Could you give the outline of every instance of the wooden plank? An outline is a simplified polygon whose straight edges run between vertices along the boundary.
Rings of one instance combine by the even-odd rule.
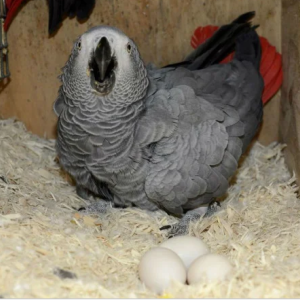
[[[299,31],[300,25],[300,2],[297,0],[283,0],[282,5],[282,42],[283,62],[284,82],[283,80],[280,114],[280,124],[279,128],[280,136],[280,141],[286,143],[287,147],[285,153],[286,161],[291,171],[295,171],[298,179],[298,184],[300,184],[299,178],[300,172],[300,120],[299,116],[300,110],[300,35]]]
[[[81,34],[89,28],[101,24],[106,24],[118,27],[136,41],[145,62],[153,62],[158,65],[174,62],[182,58],[191,51],[190,40],[195,28],[201,25],[214,24],[220,25],[229,22],[242,13],[252,10],[258,12],[254,22],[261,24],[258,32],[264,36],[280,50],[281,44],[281,32],[280,28],[281,10],[281,0],[184,0],[137,0],[133,1],[111,0],[98,0],[95,8],[89,20],[81,24],[75,19],[66,19],[59,31],[54,37],[48,37],[47,29],[48,25],[48,8],[45,1],[32,0],[28,2],[19,12],[15,18],[9,30],[8,35],[10,50],[11,81],[5,86],[0,86],[0,113],[4,118],[16,116],[20,120],[24,122],[29,130],[42,136],[54,137],[54,132],[56,117],[52,111],[52,105],[56,97],[59,84],[57,77],[68,57],[74,40]],[[277,139],[277,121],[272,114],[266,122],[271,124],[273,134],[263,128],[262,133],[270,139]],[[271,105],[275,112],[278,106],[275,100]]]

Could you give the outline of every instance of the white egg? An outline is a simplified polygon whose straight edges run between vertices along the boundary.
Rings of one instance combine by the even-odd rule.
[[[139,266],[139,275],[142,282],[151,290],[156,293],[161,293],[170,285],[173,280],[178,282],[185,283],[186,281],[186,272],[185,267],[182,261],[177,254],[170,250],[165,248],[157,247],[151,249],[144,254],[141,259]]]
[[[200,239],[195,237],[189,236],[176,236],[178,237],[171,238],[159,245],[161,247],[167,248],[175,252],[182,260],[187,270],[193,261],[200,256],[204,255],[208,253],[209,253],[209,249],[205,243]]]
[[[221,255],[215,254],[207,254],[200,257],[193,262],[188,271],[188,276],[187,274],[189,284],[193,284],[201,282],[203,280],[213,281],[215,280],[219,281],[224,280],[228,278],[233,268],[227,258]]]

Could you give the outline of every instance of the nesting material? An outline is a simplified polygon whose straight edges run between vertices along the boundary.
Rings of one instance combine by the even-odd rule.
[[[163,212],[151,213],[137,209],[109,209],[106,214],[85,214],[74,210],[88,203],[76,196],[74,187],[69,182],[55,161],[54,141],[44,140],[28,133],[21,123],[10,120],[0,121],[0,295],[4,297],[74,298],[87,297],[157,297],[138,280],[138,264],[143,253],[166,239],[163,233],[158,230],[161,226],[176,222],[176,219]],[[190,234],[201,238],[208,245],[212,252],[225,255],[234,266],[233,274],[228,281],[220,283],[203,283],[193,286],[173,284],[162,297],[247,297],[288,297],[295,298],[300,297],[300,202],[297,198],[297,188],[294,177],[289,174],[285,166],[282,153],[283,145],[275,144],[265,147],[256,143],[242,164],[223,204],[223,209],[211,218],[201,220],[190,227]]]

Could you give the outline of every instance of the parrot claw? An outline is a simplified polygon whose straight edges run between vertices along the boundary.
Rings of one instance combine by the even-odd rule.
[[[81,207],[78,209],[76,210],[81,212],[84,214],[89,214],[93,213],[100,214],[106,214],[109,209],[112,208],[112,207],[111,203],[103,200],[97,200],[96,202],[89,205],[85,207]]]
[[[163,226],[161,229],[160,227],[161,231],[163,227],[169,227],[170,228],[167,234],[167,238],[169,239],[174,237],[177,236],[187,235],[189,230],[189,223],[187,222],[179,222],[173,225],[171,225]],[[164,228],[166,229],[168,228]]]
[[[87,190],[79,186],[77,186],[76,191],[78,196],[93,203],[85,207],[81,207],[77,210],[84,213],[88,214],[89,213],[97,213],[104,214],[106,213],[108,209],[112,207],[112,203],[110,201],[106,201],[97,197],[95,197]]]
[[[164,230],[169,229],[173,226],[170,225],[164,225],[166,226],[162,226],[160,229],[160,230]]]
[[[217,212],[221,206],[219,202],[215,200],[213,200],[208,206],[207,208],[203,208],[203,207],[192,210],[187,212],[178,223],[171,225],[166,225],[161,227],[160,230],[168,230],[167,237],[170,238],[177,236],[183,235],[187,235],[189,232],[189,228],[190,222],[198,221],[202,216],[206,218],[211,216]],[[204,209],[206,210],[204,213]]]
[[[221,206],[220,202],[215,200],[213,200],[209,205],[207,210],[204,216],[205,217],[209,217],[216,213],[219,209]]]

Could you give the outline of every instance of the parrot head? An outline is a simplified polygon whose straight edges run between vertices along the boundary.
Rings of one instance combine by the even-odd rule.
[[[144,97],[147,91],[148,83],[147,72],[138,50],[134,42],[118,29],[107,26],[98,26],[89,30],[79,37],[73,47],[71,55],[66,65],[63,69],[62,81],[64,85],[69,85],[69,92],[73,94],[78,89],[83,89],[86,93],[90,93],[100,98],[111,99],[118,102],[131,103]]]

